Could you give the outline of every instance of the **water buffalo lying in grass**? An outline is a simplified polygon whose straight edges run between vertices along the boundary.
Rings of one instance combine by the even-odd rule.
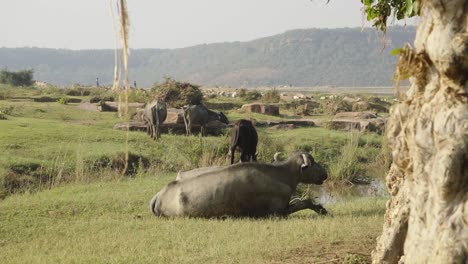
[[[191,134],[191,129],[193,124],[197,124],[201,126],[201,132],[202,136],[206,136],[206,124],[212,121],[217,120],[228,125],[229,121],[225,115],[221,112],[215,112],[210,110],[203,104],[198,105],[192,105],[185,109],[184,110],[184,121],[186,129],[186,134],[189,135]]]
[[[241,153],[240,158],[240,162],[253,161],[257,161],[257,156],[256,151],[258,140],[258,135],[254,126],[251,121],[242,119],[235,123],[232,129],[231,145],[230,148],[231,164],[234,164],[235,152],[236,148],[240,150]]]
[[[227,165],[225,166],[218,166],[202,167],[189,170],[185,171],[179,171],[175,179],[177,181],[183,180],[184,179],[196,177],[200,175],[208,172],[212,172],[216,171],[221,170],[224,168],[228,167]],[[279,157],[282,153],[280,152],[276,152],[273,158],[272,163],[276,162],[280,162]]]
[[[212,166],[210,167],[206,167],[196,168],[191,170],[185,171],[179,171],[177,175],[175,180],[178,181],[185,179],[196,177],[200,175],[204,174],[208,172],[212,172],[216,171],[221,170],[227,167],[228,166]]]
[[[295,203],[290,203],[291,198],[299,182],[320,185],[328,178],[325,169],[315,162],[310,154],[303,152],[297,152],[290,155],[286,161],[269,164],[253,163],[240,163],[205,172],[198,175],[179,180],[173,181],[166,186],[154,196],[150,203],[150,209],[157,216],[221,217],[225,216],[242,217],[240,216],[259,217],[274,215],[284,216],[304,209],[311,209],[320,214],[327,214],[326,210],[320,205],[315,204],[309,199],[299,200],[295,199]]]
[[[147,104],[144,112],[143,119],[147,124],[147,132],[151,137],[152,139],[156,140],[160,138],[160,125],[166,120],[167,116],[167,107],[165,102],[160,101],[156,100]]]

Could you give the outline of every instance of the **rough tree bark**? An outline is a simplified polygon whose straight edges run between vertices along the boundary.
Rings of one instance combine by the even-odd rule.
[[[387,207],[382,235],[377,239],[377,247],[372,253],[373,263],[468,263],[468,142],[468,89],[467,85],[468,71],[468,0],[423,0],[424,7],[414,44],[414,50],[408,48],[401,54],[398,67],[411,75],[411,87],[407,95],[407,99],[392,109],[387,135],[392,149],[393,163],[387,178],[387,186],[391,194]]]

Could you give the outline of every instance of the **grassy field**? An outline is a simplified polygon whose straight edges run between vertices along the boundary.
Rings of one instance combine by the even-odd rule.
[[[65,92],[54,87],[41,90],[29,88],[0,88],[0,209],[0,263],[244,263],[367,263],[382,225],[385,202],[385,198],[367,198],[351,197],[325,206],[333,216],[322,217],[312,212],[299,212],[287,218],[210,220],[204,219],[169,219],[153,217],[148,208],[151,197],[175,177],[175,172],[204,166],[228,164],[227,154],[230,141],[230,129],[226,130],[216,137],[184,136],[164,133],[160,141],[154,142],[144,132],[129,132],[113,129],[114,123],[121,122],[116,113],[82,111],[73,103],[63,104],[56,102],[32,102],[29,97],[48,96],[62,98]],[[388,164],[388,153],[382,136],[374,133],[353,133],[318,127],[297,128],[292,130],[258,127],[259,138],[258,157],[261,162],[270,162],[276,151],[288,153],[295,150],[308,150],[319,163],[327,168],[330,176],[327,185],[346,184],[355,176],[382,177]],[[283,116],[275,117],[259,114],[248,114],[237,111],[238,106],[246,102],[240,99],[221,98],[210,100],[207,104],[212,109],[224,111],[231,121],[242,118],[261,120],[299,119],[292,110],[285,110]],[[131,172],[122,176],[124,152],[130,152]],[[89,96],[80,98],[88,101],[93,92]],[[328,116],[315,116],[324,120]]]
[[[327,260],[336,263],[366,263],[382,225],[385,199],[380,198],[357,198],[327,206],[333,216],[322,217],[310,211],[297,213],[287,218],[210,220],[204,219],[170,219],[154,217],[149,211],[149,200],[165,184],[174,178],[176,174],[168,173],[104,183],[82,184],[72,184],[37,193],[10,196],[0,203],[0,263],[7,263],[274,263],[314,263]]]
[[[128,149],[133,158],[134,174],[161,171],[174,172],[204,166],[228,164],[227,156],[230,140],[230,131],[226,130],[221,136],[201,138],[197,136],[188,137],[171,134],[164,134],[161,141],[154,142],[143,132],[127,132],[113,129],[113,125],[119,121],[116,113],[104,112],[88,112],[79,109],[76,104],[43,103],[26,101],[0,101],[0,109],[8,114],[6,120],[0,120],[0,146],[3,150],[0,161],[0,198],[20,188],[37,189],[38,185],[55,186],[65,182],[87,182],[118,177],[117,171],[122,168],[123,153]],[[274,130],[267,128],[258,128],[259,134],[258,156],[260,161],[270,162],[275,152],[279,151],[288,153],[297,150],[309,150],[318,162],[331,169],[331,177],[339,179],[348,177],[341,172],[349,171],[354,174],[382,177],[382,136],[375,134],[356,134],[317,127]],[[234,110],[226,111],[228,117],[232,120],[243,117]],[[261,118],[269,118],[262,114]]]

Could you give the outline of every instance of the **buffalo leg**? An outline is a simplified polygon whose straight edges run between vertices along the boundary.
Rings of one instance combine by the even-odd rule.
[[[230,149],[231,161],[230,165],[231,163],[231,165],[234,164],[234,158],[235,160],[234,154],[235,156],[235,151],[236,147],[234,145],[234,147]]]
[[[248,153],[243,149],[242,148],[240,158],[241,162],[246,162],[250,161],[250,157]]]
[[[149,130],[149,134],[152,139],[153,139],[154,129],[154,128],[153,124],[149,124],[148,126]]]
[[[205,125],[201,125],[201,133],[202,137],[205,137],[206,135],[205,129]]]
[[[290,202],[289,207],[285,210],[284,214],[287,215],[294,213],[298,211],[306,209],[310,209],[321,215],[327,215],[328,213],[326,209],[321,205],[319,204],[315,204],[309,199],[295,199]]]

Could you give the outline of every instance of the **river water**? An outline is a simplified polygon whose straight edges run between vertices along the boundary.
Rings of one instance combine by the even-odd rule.
[[[325,184],[320,186],[314,185],[309,185],[308,193],[310,193],[314,199],[315,202],[323,205],[330,204],[342,201],[347,200],[351,197],[390,197],[388,192],[384,181],[380,179],[373,179],[367,184],[357,184],[341,185],[338,187]]]

